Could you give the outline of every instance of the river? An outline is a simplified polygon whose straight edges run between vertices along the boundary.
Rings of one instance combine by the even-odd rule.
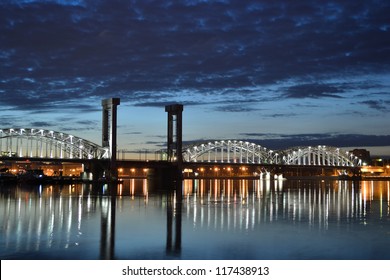
[[[0,185],[0,259],[85,259],[89,260],[104,259],[213,259],[246,259],[295,260],[390,259],[390,181],[286,180],[242,180],[210,179],[184,180],[181,204],[175,193],[150,187],[146,179],[129,179],[114,187],[113,191],[106,185],[93,186],[88,184],[54,185]]]

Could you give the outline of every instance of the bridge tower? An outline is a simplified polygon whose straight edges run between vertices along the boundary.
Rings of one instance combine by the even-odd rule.
[[[102,146],[108,149],[110,164],[109,170],[112,177],[117,177],[116,163],[117,151],[117,107],[120,103],[120,98],[110,98],[108,99],[102,100],[102,115],[103,113],[102,120]]]
[[[183,105],[179,104],[175,104],[171,105],[166,105],[165,110],[168,114],[168,132],[167,145],[168,161],[173,162],[177,162],[181,166],[183,161],[182,150],[182,119]]]
[[[182,119],[183,105],[179,104],[175,104],[171,105],[166,105],[165,110],[168,114],[168,124],[167,145],[168,161],[172,162],[173,172],[173,180],[176,181],[176,193],[179,200],[181,204],[182,190],[182,178],[183,180],[182,172],[183,166],[182,143]]]
[[[183,180],[183,173],[182,175],[183,165],[182,140],[182,120],[183,104],[174,104],[165,106],[165,110],[168,114],[168,122],[167,145],[168,161],[173,163],[173,178],[176,196],[176,202],[175,225],[174,223],[175,231],[174,253],[179,253],[181,249],[182,214],[182,202],[183,192],[182,188]],[[168,202],[167,215],[167,251],[168,253],[172,252],[172,236],[173,216],[172,201]],[[169,199],[173,200],[173,197]]]

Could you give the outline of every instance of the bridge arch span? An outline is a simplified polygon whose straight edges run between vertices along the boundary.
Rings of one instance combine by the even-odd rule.
[[[319,146],[297,147],[282,151],[281,153],[282,157],[282,162],[287,165],[304,165],[308,166],[312,165],[333,166],[348,166],[350,167],[361,166],[362,162],[358,157],[347,151],[344,151],[340,148],[318,145]]]
[[[78,159],[100,159],[109,157],[108,149],[106,149],[94,143],[79,137],[65,133],[42,129],[30,128],[8,128],[4,129],[0,129],[0,147],[1,157],[16,157],[39,158]]]
[[[354,167],[362,165],[362,160],[351,153],[335,147],[320,145],[317,146],[297,147],[279,151],[274,151],[257,144],[238,140],[216,140],[203,143],[191,145],[183,149],[183,160],[187,162],[204,162],[261,164],[299,165],[304,166],[337,166]]]
[[[187,162],[222,162],[231,163],[274,164],[280,163],[280,157],[278,153],[256,144],[245,141],[233,140],[215,140],[189,146],[183,149],[183,160]]]

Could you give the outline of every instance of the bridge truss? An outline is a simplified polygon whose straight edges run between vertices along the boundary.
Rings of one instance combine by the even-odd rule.
[[[238,163],[257,163],[276,164],[280,163],[280,159],[279,154],[257,144],[248,142],[235,140],[223,140],[221,141],[215,141],[191,146],[185,149],[183,153],[183,160],[189,162],[215,162]]]
[[[243,163],[248,164],[266,164],[289,165],[320,166],[341,166],[352,167],[361,166],[362,161],[351,153],[344,151],[339,148],[325,146],[307,147],[299,147],[278,151],[274,151],[261,146],[257,144],[243,141],[233,140],[224,140],[220,141],[212,141],[205,143],[191,145],[183,150],[183,160],[187,162]]]
[[[347,151],[344,151],[339,148],[324,146],[321,145],[313,147],[299,147],[291,149],[285,150],[282,153],[282,159],[284,164],[289,165],[308,165],[337,166],[348,166],[352,167],[357,166],[361,166],[362,162],[358,157]]]
[[[108,150],[97,145],[89,141],[69,134],[41,129],[27,128],[9,128],[7,129],[0,129],[0,151],[2,157],[15,157],[38,158],[76,159],[100,159],[109,157]]]

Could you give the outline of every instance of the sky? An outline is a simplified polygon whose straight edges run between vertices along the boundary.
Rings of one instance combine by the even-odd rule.
[[[390,2],[386,0],[370,1],[277,0],[273,1],[222,0],[218,1],[194,0],[173,1],[123,0],[0,0],[0,128],[18,127],[47,129],[70,133],[101,145],[101,100],[114,97],[122,99],[118,109],[118,149],[154,151],[166,146],[167,120],[165,105],[177,103],[183,104],[183,140],[187,144],[212,140],[243,140],[257,143],[272,149],[283,149],[296,146],[321,145],[357,148],[368,147],[372,154],[390,155]]]

